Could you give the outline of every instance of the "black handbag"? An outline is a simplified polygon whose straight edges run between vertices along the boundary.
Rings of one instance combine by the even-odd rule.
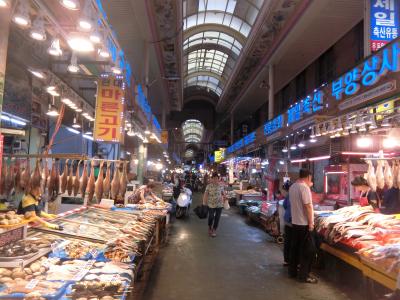
[[[208,206],[204,205],[201,205],[197,206],[194,210],[195,214],[201,219],[203,219],[207,218],[208,214]]]

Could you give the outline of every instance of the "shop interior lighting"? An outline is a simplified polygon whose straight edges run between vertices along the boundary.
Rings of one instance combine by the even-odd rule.
[[[321,136],[320,127],[318,123],[315,128],[315,135],[316,137],[320,137]]]
[[[348,136],[349,135],[349,131],[347,129],[342,132],[343,136]]]
[[[27,121],[23,119],[18,117],[11,114],[9,114],[5,112],[3,112],[1,116],[1,120],[7,121],[17,125],[24,126],[26,126],[27,122]]]
[[[64,96],[61,98],[61,100],[64,104],[68,105],[72,104],[72,102],[68,97]]]
[[[0,8],[7,7],[9,6],[9,4],[8,0],[0,0]]]
[[[59,114],[57,108],[55,106],[55,100],[53,95],[51,103],[49,104],[49,108],[47,113],[45,113],[49,116],[53,117],[57,117]]]
[[[284,165],[284,161],[282,160],[281,160],[278,162],[282,165]]]
[[[147,135],[150,135],[151,133],[149,129],[147,127],[144,133]]]
[[[72,73],[77,73],[79,70],[79,65],[77,63],[77,57],[75,53],[73,52],[72,54],[70,63],[67,68],[68,68],[68,71]]]
[[[341,133],[339,132],[335,132],[337,133],[333,136],[335,137],[336,137],[336,138],[341,136]]]
[[[76,129],[80,128],[81,126],[77,121],[77,117],[74,117],[72,127]]]
[[[107,47],[106,46],[107,40],[107,36],[104,32],[104,34],[102,38],[102,43],[101,47],[98,50],[98,55],[103,58],[109,58],[111,56],[109,51]]]
[[[371,137],[363,136],[357,138],[356,143],[359,148],[366,148],[371,147],[373,142]]]
[[[294,142],[290,147],[291,150],[296,150],[297,148],[297,146]]]
[[[93,141],[95,139],[93,137],[89,135],[83,134],[82,137],[89,140]]]
[[[288,148],[286,146],[284,147],[283,147],[282,151],[283,153],[287,153],[288,152]]]
[[[114,74],[118,75],[122,74],[122,71],[120,67],[119,66],[119,60],[118,57],[115,63],[111,68],[111,70]]]
[[[29,14],[30,7],[29,6],[29,1],[23,0],[19,1],[19,2],[15,12],[12,18],[13,22],[20,26],[24,27],[28,27],[31,23],[31,20]]]
[[[72,133],[77,134],[81,133],[79,131],[72,128],[67,127],[67,130]]]
[[[367,131],[366,126],[365,124],[363,125],[359,128],[359,132],[366,132]]]
[[[63,52],[60,46],[60,39],[58,38],[54,38],[51,44],[51,45],[48,50],[48,53],[53,56],[61,56]]]
[[[306,159],[296,159],[289,161],[292,163],[298,163],[305,162],[308,160]]]
[[[324,123],[322,124],[321,135],[323,136],[328,134],[327,130],[326,129],[326,124]]]
[[[79,0],[60,0],[60,4],[66,8],[72,10],[77,10],[81,7],[80,6]]]
[[[90,34],[89,39],[95,44],[100,44],[102,40],[102,38],[101,33],[100,33],[98,25],[96,25],[94,29]]]
[[[329,122],[328,129],[328,133],[331,134],[335,132],[335,129],[333,121],[332,120]]]
[[[330,159],[330,155],[326,155],[328,156],[323,156],[308,158],[309,161],[314,161],[323,160]]]
[[[78,28],[81,30],[89,32],[93,27],[92,13],[91,0],[85,0],[83,9],[80,17],[78,21]]]
[[[45,79],[46,77],[46,76],[42,71],[34,69],[28,69],[30,73],[31,73],[36,77],[40,79]]]
[[[88,128],[85,133],[87,135],[92,135],[93,133],[91,128],[91,124],[89,121],[88,126]]]
[[[384,148],[393,148],[397,146],[399,146],[399,140],[396,139],[392,137],[388,137],[383,140],[382,144]]]
[[[148,139],[146,137],[143,139],[143,143],[149,143]]]
[[[350,121],[349,116],[346,116],[346,122],[344,128],[344,129],[349,130],[347,129],[351,129],[352,126]]]
[[[350,131],[351,134],[356,134],[358,132],[355,125],[353,123],[353,125]]]
[[[311,129],[310,138],[315,138],[315,129],[314,128],[316,127],[312,126]]]
[[[82,104],[78,106],[75,108],[75,110],[77,113],[81,113],[83,111]]]
[[[381,127],[389,127],[391,126],[390,122],[388,118],[384,118],[381,123]]]
[[[372,130],[377,128],[377,125],[375,119],[375,117],[372,113],[370,118],[369,122],[370,120],[369,130]]]
[[[361,126],[365,125],[364,118],[360,113],[356,118],[356,125],[357,127],[361,127]]]
[[[127,133],[127,135],[133,137],[131,136],[135,136],[135,133],[132,128],[130,128]]]
[[[300,148],[304,148],[306,146],[304,142],[302,141],[301,140],[298,144],[299,149]]]
[[[336,128],[336,132],[340,132],[343,131],[342,123],[341,121],[341,117],[338,117],[337,122]]]
[[[374,114],[370,113],[368,117],[364,123],[367,125],[371,125],[375,120],[374,119]]]
[[[67,42],[70,48],[75,51],[78,52],[85,53],[92,52],[96,49],[95,48],[92,42],[85,34],[77,32],[73,32],[68,35]]]
[[[31,38],[36,39],[34,40],[42,41],[46,40],[46,33],[44,25],[44,20],[42,16],[40,14],[33,22],[32,27],[30,31],[30,34]]]
[[[312,143],[316,143],[317,141],[317,139],[315,138],[310,138],[309,142]]]

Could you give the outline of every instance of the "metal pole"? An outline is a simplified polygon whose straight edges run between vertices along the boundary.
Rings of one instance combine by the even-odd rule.
[[[269,71],[268,82],[269,87],[268,92],[268,120],[272,120],[274,116],[274,69],[273,65],[269,65],[268,70]]]
[[[364,23],[363,21],[364,27],[364,58],[368,57],[371,53],[371,49],[370,38],[371,40],[370,33],[370,10],[371,0],[364,0]]]
[[[234,142],[234,114],[232,111],[231,115],[230,130],[230,144],[232,145]]]

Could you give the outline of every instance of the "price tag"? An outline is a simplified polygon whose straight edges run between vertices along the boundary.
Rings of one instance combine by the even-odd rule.
[[[25,287],[25,288],[30,289],[34,289],[37,285],[39,282],[39,280],[37,279],[32,279]]]
[[[86,262],[86,263],[81,270],[81,271],[76,274],[72,280],[74,281],[78,281],[82,280],[83,276],[84,278],[88,272],[92,267],[95,262],[95,260],[90,260]]]
[[[119,274],[115,274],[115,276],[114,274],[110,281],[111,283],[115,283],[121,281],[120,275]]]
[[[92,250],[91,248],[89,252],[93,258],[96,258],[98,254],[98,250],[96,248],[92,248]]]

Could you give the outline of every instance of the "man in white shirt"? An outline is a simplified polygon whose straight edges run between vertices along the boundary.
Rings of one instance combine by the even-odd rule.
[[[298,277],[300,281],[310,283],[317,283],[317,279],[310,276],[311,267],[313,260],[315,257],[315,247],[311,234],[314,229],[314,215],[312,199],[310,187],[313,185],[312,180],[312,175],[310,171],[302,168],[299,173],[299,179],[289,188],[289,198],[291,210],[292,222],[292,233],[289,268],[289,276],[293,278]],[[300,266],[298,270],[298,265]]]

